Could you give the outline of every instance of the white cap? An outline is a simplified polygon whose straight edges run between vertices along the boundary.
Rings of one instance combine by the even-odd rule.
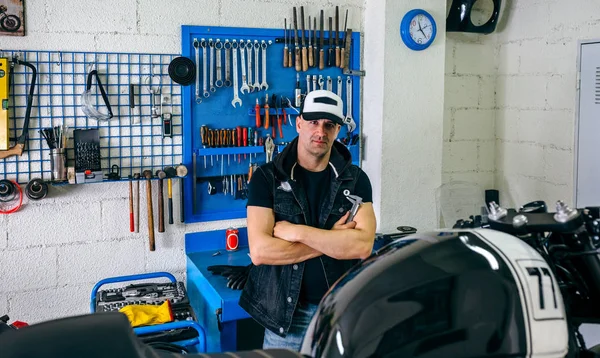
[[[316,120],[327,119],[341,125],[347,124],[344,122],[343,109],[343,103],[341,98],[333,92],[325,90],[316,90],[310,92],[305,98],[301,110],[301,115],[304,120]]]

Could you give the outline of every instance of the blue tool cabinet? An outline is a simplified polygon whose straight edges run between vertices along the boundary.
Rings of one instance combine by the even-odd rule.
[[[186,285],[190,302],[198,318],[198,322],[206,331],[207,352],[219,352],[251,349],[250,344],[254,344],[255,349],[257,338],[260,342],[257,347],[261,347],[263,330],[238,304],[241,293],[241,290],[233,290],[226,287],[227,280],[219,275],[214,275],[206,269],[212,265],[222,265],[245,266],[251,263],[247,241],[247,228],[239,228],[239,250],[230,252],[225,250],[225,230],[218,230],[206,232],[192,233],[185,234],[185,248],[187,260],[187,281]]]
[[[228,147],[205,148],[202,144],[201,125],[211,129],[234,129],[239,126],[258,130],[259,136],[264,137],[273,130],[255,126],[255,102],[259,98],[262,115],[266,93],[269,98],[274,94],[288,98],[294,106],[297,73],[300,77],[299,85],[304,96],[307,90],[306,75],[322,75],[327,89],[327,75],[332,78],[332,91],[337,92],[338,75],[342,80],[342,99],[346,102],[346,76],[341,68],[327,67],[320,71],[317,65],[305,72],[296,72],[294,67],[283,68],[284,29],[233,28],[225,27],[182,26],[182,55],[195,62],[194,39],[217,42],[246,40],[270,43],[267,47],[266,60],[268,89],[243,94],[238,92],[243,105],[234,108],[231,103],[233,98],[233,87],[222,86],[205,98],[203,94],[203,54],[201,48],[199,58],[199,92],[203,102],[196,103],[196,83],[183,87],[182,98],[183,130],[183,161],[191,170],[185,179],[185,219],[186,223],[241,218],[246,216],[246,200],[223,194],[223,176],[241,175],[245,184],[251,163],[264,164],[266,159],[264,146]],[[283,139],[278,136],[274,139],[275,155],[296,137],[295,123],[299,108],[285,108],[291,121],[282,125]],[[360,77],[350,76],[352,83],[352,116],[358,127],[351,134],[360,134]],[[353,31],[351,52],[348,57],[350,70],[360,67],[360,33]],[[360,135],[357,142],[349,147],[355,164],[360,164]],[[238,89],[242,86],[241,55],[238,47]],[[271,124],[277,124],[277,113],[282,114],[281,108],[277,112],[272,106],[269,110]],[[262,51],[259,55],[259,82],[262,82]],[[252,83],[257,75],[255,68],[255,57],[252,55]],[[225,78],[225,49],[222,53],[223,81]],[[211,66],[210,56],[211,52],[207,45],[207,69]],[[346,138],[347,129],[344,125],[338,138]],[[216,188],[216,194],[210,195],[208,191],[209,184]],[[324,30],[324,36],[328,39],[328,32]],[[231,78],[235,72],[231,69]]]

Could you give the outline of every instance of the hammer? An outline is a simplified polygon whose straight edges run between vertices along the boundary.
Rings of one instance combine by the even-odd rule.
[[[142,174],[147,180],[146,186],[147,196],[147,203],[148,221],[148,225],[149,241],[150,251],[155,251],[155,245],[154,228],[153,217],[152,194],[151,186],[152,172],[149,170],[145,170]]]
[[[170,166],[164,169],[164,171],[168,179],[168,220],[169,224],[173,224],[174,223],[173,216],[173,209],[172,188],[172,178],[176,177],[177,175],[176,169]]]
[[[166,177],[166,173],[162,170],[157,170],[155,175],[159,178],[158,185],[158,209],[159,213],[158,220],[159,218],[158,228],[158,232],[162,233],[165,231],[164,224],[164,200],[163,181]]]
[[[140,173],[135,173],[133,177],[136,181],[137,192],[136,197],[136,209],[135,211],[137,214],[135,218],[135,233],[139,233],[140,210],[140,202],[139,198],[140,194]]]
[[[179,179],[180,185],[180,222],[184,223],[184,183],[183,178],[187,175],[188,171],[186,166],[182,164],[180,164],[180,165],[176,167],[177,176],[181,179]],[[194,181],[194,186],[196,185]]]
[[[350,214],[345,223],[347,224],[353,220],[359,208],[362,204],[362,198],[358,196],[354,195],[347,195],[346,197],[353,205],[351,209]]]

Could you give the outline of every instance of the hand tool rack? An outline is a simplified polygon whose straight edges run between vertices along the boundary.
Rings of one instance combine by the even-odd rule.
[[[9,157],[0,161],[0,178],[15,179],[20,183],[25,183],[34,178],[51,179],[50,150],[39,130],[64,124],[69,127],[67,151],[68,166],[72,166],[74,150],[71,130],[98,128],[100,135],[101,168],[105,176],[104,181],[113,181],[106,178],[114,164],[119,166],[121,179],[127,179],[128,175],[146,170],[155,170],[178,165],[182,160],[181,88],[168,77],[168,65],[176,54],[111,53],[103,52],[27,51],[1,49],[0,56],[11,58],[16,54],[21,59],[32,63],[37,69],[37,80],[27,143],[23,155],[19,157]],[[88,73],[93,69],[97,70],[109,99],[114,117],[107,121],[99,121],[86,117],[82,110],[80,96],[85,91]],[[9,95],[10,137],[15,138],[21,133],[26,105],[31,72],[22,66],[16,66]],[[173,136],[162,138],[162,118],[151,118],[151,95],[145,82],[154,73],[154,85],[160,79],[162,86],[162,98],[164,110],[172,113]],[[94,79],[92,91],[99,109],[103,111],[103,102]],[[130,84],[134,85],[135,108],[130,108],[129,101]],[[163,100],[166,95],[169,102]]]
[[[211,129],[234,129],[239,126],[258,130],[258,134],[263,138],[271,132],[273,128],[255,127],[255,102],[259,98],[261,115],[264,115],[265,93],[271,100],[272,94],[289,98],[294,106],[297,72],[300,76],[299,85],[304,96],[307,88],[306,75],[322,76],[326,83],[329,75],[333,81],[333,92],[337,91],[338,75],[342,78],[342,99],[346,103],[346,79],[350,78],[352,85],[352,115],[357,126],[352,134],[360,134],[360,79],[357,75],[346,76],[340,67],[326,67],[322,70],[317,66],[298,72],[293,67],[283,67],[284,29],[277,29],[191,26],[182,26],[182,55],[196,63],[195,38],[199,43],[203,38],[207,44],[211,39],[215,44],[218,38],[221,43],[244,40],[256,41],[260,44],[263,40],[267,43],[266,66],[268,89],[238,94],[243,104],[233,107],[233,85],[218,87],[205,98],[203,73],[204,59],[203,52],[199,45],[198,81],[183,88],[182,100],[183,122],[183,162],[191,169],[185,180],[185,219],[187,223],[242,218],[246,216],[246,200],[223,194],[221,182],[215,179],[221,176],[242,175],[247,179],[250,163],[262,164],[266,161],[265,146],[242,146],[208,147],[202,143],[201,126]],[[275,153],[282,151],[286,144],[296,138],[295,122],[299,108],[289,108],[285,109],[291,120],[282,126],[284,139],[280,139],[278,130],[274,139]],[[349,69],[360,68],[360,32],[352,32],[352,45],[349,57]],[[360,135],[358,141],[348,147],[351,151],[354,164],[360,165]],[[241,53],[238,47],[237,54],[238,92],[242,85]],[[276,111],[271,104],[269,110],[271,123],[277,124],[276,114],[283,112],[280,108]],[[210,77],[211,60],[211,49],[207,46],[206,64],[208,68],[206,77]],[[258,57],[260,62],[258,82],[262,82],[263,66],[262,52]],[[217,187],[217,193],[211,196],[208,191],[209,184]],[[347,128],[343,125],[338,139],[346,137]],[[225,51],[223,49],[221,63],[225,73]],[[202,102],[196,103],[196,83]],[[251,69],[255,72],[255,59],[253,55]],[[324,31],[324,38],[329,39],[328,31]],[[233,62],[231,58],[231,76],[233,77]],[[253,72],[252,83],[258,74]],[[340,38],[344,38],[346,34],[340,34]],[[264,126],[264,116],[260,122]],[[288,30],[288,36],[293,32]]]

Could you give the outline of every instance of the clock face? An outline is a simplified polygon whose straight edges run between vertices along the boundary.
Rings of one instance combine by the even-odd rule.
[[[418,14],[411,21],[409,28],[409,33],[414,42],[418,44],[425,44],[431,41],[433,33],[433,27],[430,19],[422,14]]]

